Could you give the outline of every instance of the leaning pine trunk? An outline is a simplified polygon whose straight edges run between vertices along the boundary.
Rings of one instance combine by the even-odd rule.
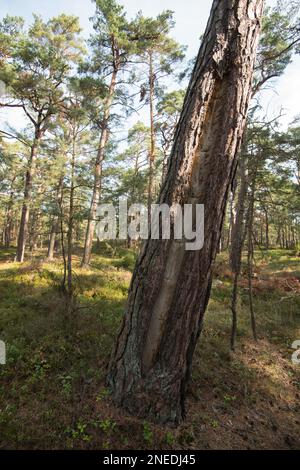
[[[197,251],[185,251],[185,241],[147,239],[136,266],[131,283],[126,314],[111,359],[108,378],[114,401],[132,413],[164,423],[178,423],[183,419],[186,387],[190,374],[192,359],[210,294],[213,264],[219,242],[229,188],[235,171],[237,154],[242,138],[251,92],[251,84],[263,5],[263,0],[214,0],[209,21],[195,66],[176,133],[167,174],[159,199],[159,203],[200,204],[205,204],[205,238],[203,250]]]

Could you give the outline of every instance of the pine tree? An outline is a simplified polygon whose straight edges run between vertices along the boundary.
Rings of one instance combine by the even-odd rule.
[[[35,167],[41,142],[50,124],[52,117],[58,112],[64,101],[63,85],[72,67],[72,63],[78,61],[82,48],[78,36],[80,29],[77,18],[62,14],[56,18],[52,18],[46,23],[39,17],[35,15],[34,22],[27,34],[22,35],[14,44],[11,54],[12,60],[9,69],[5,68],[0,75],[9,88],[11,97],[15,100],[15,104],[5,104],[9,106],[17,106],[22,109],[32,126],[33,133],[25,179],[24,197],[18,237],[16,260],[22,262],[24,259],[30,209],[34,180]]]
[[[147,239],[137,262],[130,287],[126,313],[112,356],[108,379],[115,402],[135,414],[152,418],[164,423],[168,422],[177,423],[183,419],[186,387],[189,380],[193,355],[200,332],[210,293],[212,277],[212,265],[216,255],[221,233],[229,188],[235,172],[238,151],[241,143],[251,92],[252,78],[263,4],[262,0],[256,0],[250,3],[244,0],[233,2],[226,0],[215,0],[185,99],[182,113],[177,129],[167,177],[161,191],[159,201],[168,204],[203,203],[205,207],[205,240],[203,249],[198,251],[185,251],[185,241]]]

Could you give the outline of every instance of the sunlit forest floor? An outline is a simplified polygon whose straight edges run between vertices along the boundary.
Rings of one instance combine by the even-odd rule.
[[[90,270],[79,269],[80,252],[74,259],[74,272],[77,306],[69,319],[66,315],[66,303],[58,288],[62,276],[61,259],[51,263],[42,262],[44,253],[39,253],[23,265],[12,262],[14,249],[0,251],[0,338],[7,344],[7,364],[0,366],[0,448],[37,449],[225,449],[300,448],[300,365],[293,365],[291,359],[293,342],[300,339],[300,258],[293,253],[281,250],[272,250],[267,253],[256,252],[254,288],[254,301],[259,339],[255,344],[251,335],[246,278],[241,280],[239,298],[239,323],[236,353],[229,353],[231,318],[230,304],[231,278],[225,255],[221,255],[216,264],[216,275],[204,329],[195,355],[191,385],[187,402],[187,420],[177,428],[160,427],[132,417],[112,405],[105,383],[106,368],[114,337],[117,331],[123,311],[135,257],[134,251],[118,249],[114,253],[102,247],[101,254],[95,253]]]

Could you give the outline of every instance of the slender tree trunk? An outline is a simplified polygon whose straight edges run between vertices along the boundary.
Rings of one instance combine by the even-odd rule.
[[[205,204],[205,239],[203,249],[198,251],[186,251],[185,240],[152,240],[150,236],[142,250],[135,268],[130,288],[126,314],[112,354],[109,370],[108,379],[114,401],[132,413],[162,422],[178,423],[183,419],[186,388],[190,375],[193,355],[210,294],[212,275],[212,268],[220,238],[228,193],[236,167],[236,159],[243,133],[251,91],[251,86],[263,1],[255,0],[250,3],[246,0],[214,0],[211,14],[186,96],[182,113],[176,132],[168,173],[160,194],[159,202],[169,204]]]
[[[226,239],[226,246],[224,242],[223,244],[224,248],[228,250],[230,246],[230,241],[232,237],[231,234],[232,234],[232,230],[234,223],[235,214],[234,213],[234,203],[236,187],[234,189],[231,193],[229,200],[229,214],[228,233]]]
[[[253,247],[252,234],[249,230],[248,237],[248,277],[249,299],[250,315],[251,321],[251,325],[253,337],[256,342],[257,340],[257,333],[255,316],[253,302],[253,289],[252,285],[253,267]]]
[[[59,218],[60,228],[61,249],[63,261],[63,276],[61,284],[61,289],[64,294],[66,293],[67,289],[66,290],[67,270],[67,259],[65,245],[64,219],[64,184],[62,179],[62,184],[60,196],[59,201],[59,208],[60,214]]]
[[[10,246],[12,236],[13,218],[14,195],[15,194],[13,189],[11,189],[7,210],[6,216],[6,220],[4,232],[4,243],[5,247],[9,248]]]
[[[40,137],[40,132],[36,131],[34,141],[32,146],[25,179],[25,185],[23,203],[20,223],[18,237],[16,257],[16,261],[23,262],[24,260],[27,232],[28,228],[30,205],[32,197],[32,191],[33,179],[35,168],[35,164],[39,145]]]
[[[91,254],[96,221],[97,210],[100,198],[102,177],[102,167],[105,155],[105,151],[109,136],[108,125],[115,91],[117,74],[117,70],[115,70],[112,75],[107,100],[105,104],[104,114],[102,122],[102,127],[99,144],[94,170],[94,181],[93,190],[89,214],[86,232],[84,251],[82,262],[82,266],[85,267],[89,266]]]
[[[239,272],[241,263],[241,256],[243,247],[244,237],[243,238],[244,230],[244,224],[245,208],[247,192],[247,186],[248,188],[246,173],[245,161],[245,157],[242,155],[239,161],[239,169],[240,181],[237,204],[236,207],[236,215],[234,220],[231,234],[230,253],[230,262],[231,268],[233,272]]]
[[[161,180],[161,184],[163,184],[164,180],[165,180],[167,172],[168,162],[169,155],[167,150],[164,150],[164,154],[162,168]]]
[[[40,226],[40,213],[38,209],[34,209],[31,213],[30,215],[29,232],[29,250],[32,254],[37,248],[39,235],[38,234]]]
[[[283,249],[284,249],[285,245],[284,234],[284,232],[282,225],[279,230],[280,230],[280,248]]]
[[[277,229],[277,236],[276,243],[276,247],[281,246],[281,239],[280,226],[278,226]]]
[[[149,54],[149,81],[150,91],[149,95],[150,111],[150,139],[149,162],[149,167],[148,190],[148,212],[150,216],[151,210],[151,205],[153,201],[154,185],[154,172],[155,152],[155,148],[156,144],[155,140],[154,113],[154,88],[155,82],[153,66],[153,60],[152,51]]]
[[[260,246],[261,248],[264,244],[264,222],[262,214],[260,214],[260,233],[259,231],[260,235]]]
[[[285,223],[284,229],[285,245],[285,249],[288,249],[288,232],[286,224],[286,221]]]
[[[231,350],[233,351],[235,350],[235,346],[237,331],[238,320],[237,309],[237,303],[238,285],[239,273],[235,271],[234,276],[234,280],[233,285],[231,302],[232,320],[231,338],[230,343]]]
[[[245,206],[247,191],[247,183],[245,163],[245,157],[242,155],[239,162],[240,184],[236,209],[236,216],[232,228],[230,250],[230,262],[232,271],[234,274],[234,278],[231,301],[232,319],[231,344],[231,348],[234,352],[235,346],[235,342],[237,331],[237,307],[238,281],[241,269],[241,264],[245,233],[244,226],[245,228],[244,220]]]
[[[47,260],[52,261],[54,258],[54,253],[56,241],[56,236],[59,231],[60,224],[59,217],[60,216],[54,216],[54,218],[52,222],[51,231],[48,245],[47,256]],[[60,202],[61,191],[62,193],[63,181],[63,175],[61,175],[59,179],[56,197],[58,202],[59,200]],[[59,202],[58,205],[59,207]]]
[[[292,233],[292,248],[295,249],[296,247],[295,231],[295,227],[293,225],[291,229]]]
[[[51,227],[51,231],[48,245],[47,256],[47,260],[52,261],[54,258],[54,252],[56,237],[56,235],[58,231],[59,225],[59,221],[57,217],[56,216],[52,223]]]
[[[68,229],[67,238],[67,290],[69,299],[72,299],[73,294],[72,271],[72,259],[73,243],[74,221],[74,204],[75,186],[74,182],[75,170],[76,143],[76,137],[74,134],[73,139],[72,153],[71,164],[71,182],[70,186],[69,207]]]
[[[270,245],[269,234],[269,218],[267,209],[265,207],[265,228],[266,246],[266,250],[269,250]]]
[[[247,228],[247,255],[248,277],[249,306],[250,310],[251,326],[254,340],[257,341],[257,333],[255,315],[253,303],[253,290],[252,286],[253,268],[253,233],[254,207],[255,187],[256,183],[254,178],[252,185],[251,192],[249,200],[249,212]]]

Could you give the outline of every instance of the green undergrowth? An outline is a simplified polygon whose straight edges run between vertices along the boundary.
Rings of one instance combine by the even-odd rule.
[[[105,379],[111,349],[124,311],[129,283],[136,258],[136,252],[121,247],[113,248],[108,246],[96,247],[90,269],[80,269],[80,248],[74,257],[75,304],[71,315],[66,313],[66,301],[59,288],[62,276],[61,259],[51,263],[43,262],[44,256],[42,251],[21,265],[13,261],[13,249],[0,249],[0,339],[6,342],[8,364],[0,366],[0,448],[104,448],[155,448],[159,449],[180,448],[230,448],[232,436],[241,416],[241,410],[285,393],[285,400],[289,399],[289,407],[293,406],[293,393],[300,388],[299,369],[290,362],[292,341],[300,338],[300,301],[299,292],[262,289],[254,292],[254,308],[256,313],[259,342],[255,345],[251,336],[248,293],[246,285],[239,286],[238,303],[239,317],[236,355],[229,352],[231,279],[221,273],[213,287],[209,306],[194,362],[190,394],[188,400],[188,418],[178,429],[164,428],[131,417],[113,407]],[[264,256],[256,253],[256,262],[262,277],[272,279],[279,275],[300,277],[300,259],[290,252],[275,249]],[[261,444],[248,441],[244,447],[259,448]],[[280,447],[272,434],[268,442]],[[284,392],[284,383],[290,383],[289,392]],[[232,424],[232,429],[226,429],[228,419]],[[222,254],[219,261],[224,264],[226,260]],[[282,436],[282,448],[287,446]]]

